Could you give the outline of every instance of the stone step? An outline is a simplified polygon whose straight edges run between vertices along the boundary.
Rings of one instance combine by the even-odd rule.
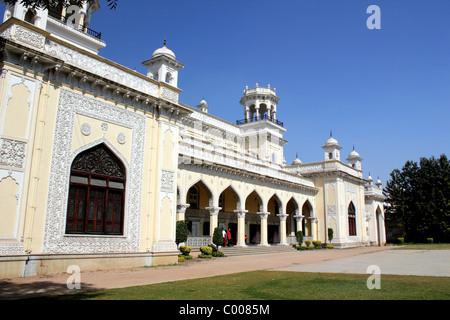
[[[238,256],[246,255],[269,254],[273,253],[292,252],[296,252],[296,249],[289,245],[273,245],[267,246],[249,245],[245,247],[239,247],[235,246],[231,247],[222,247],[218,250],[225,254],[225,256]]]

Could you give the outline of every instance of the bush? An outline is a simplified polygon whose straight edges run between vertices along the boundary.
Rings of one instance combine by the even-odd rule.
[[[334,249],[334,245],[326,245],[326,248],[329,249]]]
[[[208,259],[212,258],[212,255],[199,254],[198,257],[199,258],[204,259]]]
[[[182,256],[178,256],[178,262],[180,263],[185,261],[185,258]]]
[[[200,247],[200,250],[202,254],[207,255],[211,255],[213,251],[213,249],[211,247],[207,246],[204,246]]]
[[[312,242],[314,246],[314,248],[322,248],[321,243],[321,241],[315,240],[317,241],[312,241]]]
[[[218,227],[217,226],[214,230],[213,239],[213,243],[217,246],[223,246],[224,244],[224,240],[222,232],[222,228]]]
[[[397,237],[397,242],[400,244],[404,244],[404,238],[402,237],[398,238]]]
[[[331,242],[333,238],[334,234],[334,232],[332,228],[328,228],[328,240]]]
[[[214,257],[223,257],[225,256],[223,252],[217,251],[218,252],[213,252],[212,255]]]
[[[427,242],[431,244],[435,241],[434,240],[433,238],[427,238]]]
[[[303,232],[301,231],[297,231],[296,236],[297,241],[300,246],[302,245],[303,241]]]
[[[190,251],[191,253],[192,247],[190,246],[180,246],[179,250],[180,250],[183,255],[189,255]]]
[[[307,240],[305,241],[306,247],[310,247],[311,243],[311,241],[309,240]]]
[[[297,246],[296,249],[299,250],[305,250],[308,248],[301,246]]]
[[[176,242],[177,246],[178,244],[186,242],[188,238],[188,226],[187,222],[183,221],[177,221],[176,226]]]

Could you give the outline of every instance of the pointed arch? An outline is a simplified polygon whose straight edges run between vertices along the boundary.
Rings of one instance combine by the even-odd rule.
[[[259,194],[255,189],[246,197],[245,204],[245,209],[249,211],[247,212],[250,214],[255,214],[258,212],[262,212],[264,209],[264,204],[262,198]]]
[[[268,210],[271,214],[276,216],[284,213],[284,209],[283,204],[279,196],[275,193],[274,193],[268,202]]]
[[[311,218],[314,216],[313,213],[313,208],[309,200],[306,200],[303,205],[302,208],[302,214],[303,218],[302,223],[302,229],[304,236],[305,236],[309,237],[313,235],[312,232]]]
[[[207,207],[213,206],[213,195],[211,189],[206,185],[202,179],[201,179],[189,187],[186,196],[186,203],[190,205],[189,209],[203,209]]]
[[[347,211],[348,219],[348,232],[349,236],[355,236],[357,235],[356,228],[356,210],[354,205],[352,201],[349,204]]]
[[[79,153],[72,162],[69,188],[69,192],[66,219],[66,234],[90,234],[113,235],[123,235],[125,203],[126,173],[126,168],[124,164],[103,142]]]
[[[231,184],[230,184],[219,193],[218,206],[222,208],[221,211],[226,211],[233,212],[231,211],[242,209],[242,204],[240,195],[238,193]],[[230,202],[229,201],[230,196],[234,199],[236,203],[234,207],[235,208],[229,208],[226,204]]]

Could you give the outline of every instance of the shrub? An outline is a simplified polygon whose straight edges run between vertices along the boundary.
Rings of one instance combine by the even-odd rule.
[[[312,241],[312,242],[314,246],[314,248],[322,248],[321,245],[321,241],[315,240],[317,241]]]
[[[182,256],[178,256],[178,262],[180,263],[185,261],[185,258]]]
[[[326,248],[329,249],[334,249],[334,245],[326,245]]]
[[[207,246],[204,246],[200,247],[200,250],[202,254],[207,255],[211,255],[213,251],[213,249],[211,247]]]
[[[208,259],[212,258],[212,255],[200,254],[199,253],[198,258],[204,259]]]
[[[427,242],[431,244],[435,241],[434,240],[433,238],[427,238]]]
[[[332,228],[328,228],[328,240],[331,242],[333,238],[334,234],[334,232]]]
[[[306,247],[310,247],[311,243],[311,241],[309,240],[307,240],[305,241]]]
[[[213,237],[213,243],[217,246],[223,246],[224,244],[224,240],[222,232],[222,228],[218,227],[217,226],[214,230]]]
[[[223,252],[217,251],[218,252],[213,252],[212,255],[214,257],[223,257],[225,256]]]
[[[404,238],[402,237],[398,238],[397,239],[398,243],[400,244],[404,244]]]
[[[186,242],[188,238],[188,224],[184,221],[177,221],[176,226],[176,242],[177,246],[178,244]]]
[[[297,246],[296,249],[299,250],[305,250],[308,248],[301,246]]]
[[[190,251],[191,253],[192,247],[190,246],[180,246],[179,250],[180,250],[183,255],[189,255]]]
[[[303,232],[301,231],[297,231],[296,235],[296,239],[297,239],[299,245],[301,246],[303,242]]]

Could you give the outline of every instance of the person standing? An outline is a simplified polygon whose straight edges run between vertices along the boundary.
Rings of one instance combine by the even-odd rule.
[[[222,232],[224,244],[223,245],[225,248],[227,245],[227,233],[224,228],[222,228]]]
[[[232,242],[231,229],[228,229],[227,236],[228,247],[229,245],[230,247]]]

